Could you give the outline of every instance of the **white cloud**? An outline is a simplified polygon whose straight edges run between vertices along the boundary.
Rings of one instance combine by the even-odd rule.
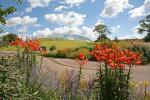
[[[45,38],[51,34],[52,34],[52,31],[48,28],[43,29],[45,30],[39,30],[33,33],[33,36],[36,37]]]
[[[92,40],[96,40],[96,39],[98,36],[99,35],[95,32],[93,32],[93,29],[89,27],[85,26],[82,26],[81,28],[74,26],[69,26],[71,27],[67,26],[62,26],[64,27],[56,27],[56,28],[52,30],[48,28],[42,29],[44,30],[39,30],[33,33],[34,38],[35,37],[46,38],[50,36],[51,34],[52,36],[57,34],[58,35],[67,35],[65,34],[70,35],[68,34],[73,35],[78,35],[86,37]]]
[[[2,32],[1,34],[0,32],[0,37],[4,36],[5,35],[9,34],[9,32]]]
[[[129,13],[131,18],[139,17],[144,16],[146,15],[146,11],[150,10],[150,0],[145,0],[144,4],[142,6],[135,8],[128,12]]]
[[[105,7],[102,11],[100,15],[100,16],[104,17],[108,17],[109,18],[117,16],[118,14],[122,12],[126,9],[128,8],[132,8],[133,7],[131,4],[130,5],[128,0],[106,0],[105,3]]]
[[[27,28],[28,27],[24,26],[23,27],[17,30],[17,32],[22,33],[27,33]]]
[[[83,24],[84,20],[84,18],[87,16],[85,15],[80,14],[73,12],[68,12],[68,13],[54,14],[47,14],[44,16],[46,20],[47,20],[51,23],[55,23],[65,25],[74,26],[78,26]]]
[[[111,29],[109,30],[113,33],[118,33],[120,28],[122,27],[119,25],[118,25],[114,27],[109,28]]]
[[[67,26],[63,27],[55,28],[53,31],[54,34],[65,34],[78,35],[86,37],[92,40],[96,40],[96,39],[98,36],[99,35],[95,32],[93,32],[93,29],[89,27],[85,26],[80,27],[82,28],[76,27],[70,27]]]
[[[140,26],[141,25],[136,25],[138,26],[134,26],[132,29],[133,34],[134,33],[138,33],[138,29]]]
[[[134,38],[136,38],[141,39],[143,38],[148,34],[144,33],[142,34],[138,33],[138,28],[141,26],[139,25],[135,26],[131,29],[131,30],[133,34],[131,36]]]
[[[65,0],[65,3],[70,5],[73,6],[78,6],[82,3],[86,1],[87,0]]]
[[[36,23],[37,22],[37,18],[35,17],[31,18],[30,16],[26,16],[22,17],[13,17],[7,20],[7,23],[8,27],[13,27],[17,25],[32,25]]]
[[[95,26],[100,24],[104,24],[104,22],[100,19],[96,22]]]
[[[69,8],[65,6],[59,6],[57,7],[53,10],[61,12],[62,10],[67,9]]]
[[[93,28],[87,27],[88,26],[83,26],[82,28],[82,32],[83,36],[84,36],[91,39],[92,40],[96,40],[98,36],[97,32],[93,32]]]
[[[53,32],[57,34],[74,34],[79,35],[80,31],[81,30],[77,27],[73,27],[63,26],[65,27],[61,27],[55,28]]]
[[[48,7],[49,3],[53,0],[28,0],[28,1],[30,5],[30,7],[26,9],[26,12],[31,12],[33,8],[42,7]]]

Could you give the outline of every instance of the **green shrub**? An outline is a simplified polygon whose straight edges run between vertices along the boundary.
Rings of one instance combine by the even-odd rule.
[[[50,51],[56,50],[56,46],[54,45],[53,45],[49,48],[49,52]]]
[[[15,34],[11,33],[9,34],[8,34],[4,36],[3,37],[3,42],[7,43],[8,44],[11,42],[16,40],[18,36]]]
[[[47,50],[46,46],[41,46],[41,48],[44,52],[45,51]]]
[[[55,53],[49,53],[45,55],[42,56],[47,57],[54,57],[55,59],[56,55]]]
[[[90,55],[90,51],[86,48],[80,48],[79,50],[75,52],[72,56],[73,58],[77,58],[80,53],[83,53],[86,57],[87,58],[89,59],[91,56]]]
[[[70,48],[65,48],[67,49],[58,50],[56,54],[57,57],[62,58],[66,58],[67,56],[70,52],[71,51]]]
[[[142,45],[135,45],[135,44],[127,48],[130,50],[134,52],[136,52],[140,54],[141,54],[142,63],[143,65],[146,64],[150,63],[150,47]]]

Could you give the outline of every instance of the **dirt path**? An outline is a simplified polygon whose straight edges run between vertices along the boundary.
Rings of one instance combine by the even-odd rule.
[[[53,58],[43,58],[43,63],[42,67],[46,70],[47,69],[51,69],[57,71],[59,73],[61,73],[67,69],[69,70],[73,70],[77,71],[79,70],[79,66],[75,61],[71,59],[67,59]],[[132,70],[133,74],[132,72],[132,77],[136,80],[149,80],[150,82],[150,65],[147,65],[143,66],[135,66],[131,69],[134,69]],[[90,77],[94,77],[99,64],[96,62],[88,61],[88,63],[83,66],[83,76],[86,78],[90,76]]]

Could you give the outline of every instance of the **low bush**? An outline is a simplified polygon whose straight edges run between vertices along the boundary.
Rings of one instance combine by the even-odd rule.
[[[49,52],[50,51],[56,50],[56,46],[54,45],[53,45],[49,48]]]
[[[45,51],[46,50],[47,50],[46,46],[41,46],[41,48],[40,46],[41,50]]]
[[[61,58],[68,58],[70,54],[73,54],[71,53],[75,52],[74,48],[65,48],[67,49],[58,50],[56,54],[56,57]]]
[[[150,62],[150,47],[142,45],[137,45],[133,44],[133,45],[127,48],[130,50],[136,52],[140,54],[141,54],[142,57],[141,58],[143,66],[145,64],[149,64]]]
[[[90,51],[86,48],[80,48],[79,50],[75,52],[71,55],[74,59],[77,58],[80,53],[83,53],[86,57],[86,58],[90,59],[91,55],[90,57]]]

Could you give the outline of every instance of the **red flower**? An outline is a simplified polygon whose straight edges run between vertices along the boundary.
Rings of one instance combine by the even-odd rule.
[[[40,47],[40,42],[36,39],[32,40],[28,40],[24,41],[23,40],[18,38],[16,41],[13,41],[9,44],[13,46],[18,46],[22,48],[26,48],[31,50],[34,51],[38,51]]]
[[[124,69],[124,67],[127,63],[127,65],[140,64],[141,62],[139,55],[135,53],[128,50],[122,50],[118,48],[115,46],[114,46],[111,48],[107,45],[106,44],[102,46],[101,46],[97,44],[90,54],[99,62],[103,62],[109,66],[113,69],[115,68],[119,68]]]
[[[82,60],[84,60],[85,59],[85,55],[82,53],[79,54],[79,59]]]
[[[87,63],[86,62],[89,60],[87,59],[86,59],[85,55],[82,53],[81,52],[78,56],[78,59],[77,57],[76,61],[79,65],[83,65]]]

